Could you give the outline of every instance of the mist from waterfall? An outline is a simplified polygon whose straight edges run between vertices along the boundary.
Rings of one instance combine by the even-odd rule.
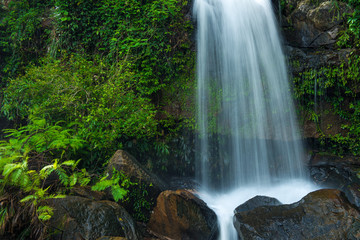
[[[255,195],[266,195],[277,198],[284,203],[296,202],[307,193],[316,188],[304,180],[306,175],[303,167],[304,153],[302,142],[300,137],[292,100],[286,66],[276,21],[270,0],[195,0],[194,9],[197,25],[197,129],[199,134],[197,142],[197,176],[203,187],[200,195],[217,214],[219,222],[221,240],[237,240],[237,234],[232,224],[233,211],[237,206]]]

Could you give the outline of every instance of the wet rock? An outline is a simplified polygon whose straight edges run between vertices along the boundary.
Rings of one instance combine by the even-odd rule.
[[[309,163],[310,174],[314,182],[319,185],[323,187],[327,187],[334,188],[338,189],[344,192],[349,201],[360,209],[360,180],[358,176],[358,170],[360,167],[360,162],[358,158],[354,157],[340,157],[331,155],[321,154],[317,153],[312,156]]]
[[[121,206],[116,203],[108,201],[97,201],[75,196],[67,196],[66,198],[58,199],[51,199],[47,200],[46,205],[54,208],[54,214],[49,223],[49,229],[54,233],[50,236],[55,240],[80,239],[94,240],[103,236],[111,236],[124,237],[129,240],[135,240],[142,239],[136,228],[136,224],[128,213]]]
[[[340,32],[344,29],[343,24],[343,17],[345,13],[349,13],[353,10],[346,4],[339,1],[328,1],[320,0],[318,1],[306,0],[296,1],[295,0],[292,11],[286,11],[289,15],[286,19],[284,29],[285,38],[290,45],[295,47],[310,48],[329,47],[333,47],[337,39]]]
[[[360,235],[360,229],[356,228],[358,219],[360,215],[357,209],[352,206],[342,192],[338,190],[328,189],[323,189],[309,194],[297,203],[287,205],[273,206],[264,206],[248,211],[236,213],[234,219],[234,225],[240,238],[248,240],[255,239],[259,240],[272,239],[290,239],[294,240],[301,239],[359,239]]]
[[[155,235],[162,236],[177,240],[203,240],[217,239],[217,218],[215,213],[205,205],[207,204],[190,192],[185,190],[177,190],[175,191],[165,191],[160,194],[157,200],[157,204],[151,216],[148,227]]]
[[[122,237],[115,237],[103,236],[105,237],[101,237],[96,240],[128,240],[126,238]]]
[[[254,209],[258,207],[265,206],[277,206],[282,204],[280,201],[275,198],[264,196],[256,196],[252,198],[239,206],[235,209],[235,213],[237,213],[245,211],[249,211]]]

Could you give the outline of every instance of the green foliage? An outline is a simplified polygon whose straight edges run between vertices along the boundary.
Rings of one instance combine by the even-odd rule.
[[[0,167],[1,175],[0,182],[1,192],[4,194],[8,188],[13,187],[17,188],[24,196],[19,202],[19,204],[29,202],[35,207],[37,216],[40,221],[46,221],[51,217],[53,210],[47,206],[38,206],[38,204],[47,199],[52,198],[61,198],[66,196],[59,190],[54,193],[50,189],[54,187],[47,182],[51,175],[56,175],[58,180],[57,190],[63,186],[64,190],[70,188],[76,184],[85,185],[89,183],[90,178],[85,170],[78,171],[76,167],[79,161],[74,161],[69,159],[73,154],[77,150],[83,146],[84,141],[74,135],[72,130],[63,127],[58,123],[54,125],[48,124],[45,119],[30,116],[30,120],[29,124],[18,129],[9,129],[4,131],[7,133],[7,141],[0,141]],[[1,226],[5,226],[7,211],[12,208],[6,207],[2,209],[2,222]]]
[[[123,199],[127,195],[128,191],[127,189],[131,186],[136,184],[131,182],[129,178],[126,177],[123,173],[113,169],[113,171],[110,178],[109,172],[108,173],[92,186],[92,190],[97,191],[102,191],[106,189],[110,188],[112,196],[116,202]]]
[[[132,63],[132,68],[136,90],[143,95],[151,95],[164,88],[165,84],[178,79],[191,70],[191,63],[192,57],[190,49],[191,44],[189,36],[192,29],[192,22],[185,17],[187,1],[165,0],[152,0],[148,1],[126,0],[81,1],[77,2],[65,0],[56,0],[59,38],[63,44],[63,48],[73,50],[81,48],[88,52],[98,52],[107,56],[110,61],[120,61],[125,58]]]
[[[69,128],[74,130],[86,143],[84,147],[90,155],[84,156],[90,161],[85,164],[92,165],[91,155],[94,161],[101,157],[103,162],[116,150],[121,147],[121,140],[131,138],[139,139],[157,136],[157,122],[155,118],[156,111],[154,106],[148,98],[142,97],[135,93],[132,81],[134,74],[129,68],[130,63],[124,61],[109,67],[101,59],[87,60],[77,54],[73,56],[65,57],[61,60],[45,59],[46,63],[39,67],[33,66],[28,69],[24,75],[10,81],[4,92],[2,111],[9,119],[18,120],[26,119],[29,114],[33,114],[37,116],[43,116],[52,123],[60,121],[70,124]],[[102,154],[97,155],[92,153]]]
[[[53,208],[52,208],[48,206],[39,206],[37,209],[37,213],[39,217],[40,220],[42,221],[46,221],[50,219],[53,215]]]
[[[8,141],[0,141],[0,169],[2,173],[1,183],[3,187],[10,185],[18,187],[24,191],[31,193],[23,201],[31,200],[35,205],[40,200],[46,198],[48,193],[46,188],[43,187],[46,180],[52,173],[56,174],[63,185],[71,187],[80,181],[83,185],[90,181],[82,171],[79,175],[75,170],[79,161],[68,160],[72,153],[82,147],[83,141],[77,137],[72,135],[72,131],[64,128],[59,125],[48,125],[44,119],[30,117],[31,122],[27,125],[18,129],[12,129],[6,130]],[[44,165],[39,170],[33,167],[37,164],[39,166]],[[54,197],[52,194],[48,197]],[[51,162],[50,165],[45,163]]]
[[[328,148],[338,155],[349,154],[360,155],[360,103],[359,99],[360,61],[360,56],[353,52],[349,59],[338,66],[332,66],[326,67],[316,70],[305,71],[294,77],[295,92],[295,96],[301,104],[302,109],[310,113],[311,119],[318,124],[320,115],[316,110],[316,105],[315,98],[320,99],[328,103],[331,107],[330,111],[345,122],[347,122],[340,127],[344,130],[342,134],[330,135],[324,135],[318,125],[318,131],[322,137],[321,142],[326,143]]]
[[[191,11],[189,1],[163,0],[137,1],[133,0],[72,1],[68,0],[11,0],[6,7],[4,2],[0,2],[0,87],[1,113],[14,123],[15,130],[7,130],[7,140],[0,143],[0,157],[1,185],[5,191],[12,187],[20,191],[19,206],[37,206],[32,214],[42,221],[48,220],[52,214],[52,209],[39,204],[42,200],[53,197],[61,197],[76,185],[87,185],[90,180],[89,171],[98,173],[115,150],[123,148],[137,154],[143,162],[156,171],[177,171],[182,162],[180,156],[184,150],[173,151],[174,142],[183,126],[182,121],[163,110],[165,105],[171,104],[176,96],[181,104],[185,104],[187,95],[192,93],[193,86],[195,54],[192,49],[191,36],[193,25],[187,14]],[[151,205],[148,199],[148,187],[141,183],[132,184],[123,174],[116,172],[97,181],[93,189],[100,190],[109,189],[115,200],[134,203],[133,212],[138,220],[145,221]],[[49,178],[56,176],[57,183],[48,183]],[[0,216],[10,222],[9,213]],[[71,159],[83,159],[80,163]]]
[[[13,76],[25,66],[31,62],[34,62],[39,56],[43,56],[46,51],[45,46],[46,46],[45,42],[49,35],[42,24],[42,19],[48,15],[48,8],[52,5],[52,1],[45,1],[37,0],[33,1],[25,0],[11,0],[6,4],[1,2],[0,19],[0,51],[1,55],[0,66],[0,75],[9,76]]]
[[[344,47],[348,48],[352,48],[354,47],[359,48],[360,46],[360,2],[357,0],[341,0],[344,2],[350,5],[354,10],[352,13],[345,16],[347,26],[345,30],[346,31],[343,31],[337,42],[338,46],[344,48]]]
[[[123,201],[125,205],[130,205],[130,208],[131,214],[136,221],[144,222],[148,222],[150,217],[150,212],[155,203],[156,199],[150,198],[149,196],[148,189],[152,187],[144,183],[137,183],[136,186],[131,188],[125,200]]]

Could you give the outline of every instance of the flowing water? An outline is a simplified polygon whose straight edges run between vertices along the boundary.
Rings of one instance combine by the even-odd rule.
[[[235,207],[255,195],[264,195],[265,190],[273,189],[268,193],[280,199],[284,197],[279,189],[287,188],[283,183],[291,183],[289,188],[301,192],[302,196],[286,193],[294,197],[286,203],[297,201],[312,188],[305,187],[302,191],[303,181],[300,185],[296,179],[302,179],[306,176],[303,166],[304,153],[299,134],[291,96],[286,66],[276,21],[270,0],[195,0],[194,11],[197,21],[197,125],[199,133],[197,144],[198,159],[197,174],[203,186],[203,197],[218,215],[230,215],[220,225],[232,224],[232,215]],[[225,230],[221,234],[221,240],[236,239],[236,236],[223,235]],[[225,198],[231,198],[235,203],[225,202]],[[226,210],[222,209],[222,205],[226,206]],[[216,204],[216,200],[222,203]]]

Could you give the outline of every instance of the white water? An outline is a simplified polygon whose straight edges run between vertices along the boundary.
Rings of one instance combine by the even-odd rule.
[[[220,239],[224,240],[237,239],[236,234],[232,229],[232,236],[227,229],[232,225],[232,218],[235,207],[256,195],[264,195],[276,197],[285,204],[296,201],[313,189],[303,181],[296,181],[307,177],[302,165],[305,157],[291,98],[286,66],[275,18],[270,0],[195,0],[194,11],[197,21],[197,126],[199,133],[197,144],[197,176],[204,187],[202,196],[218,215],[222,229]]]
[[[220,233],[219,240],[234,240],[238,239],[236,230],[233,226],[233,221],[234,211],[237,206],[258,195],[263,196],[274,197],[284,204],[290,204],[298,201],[307,194],[317,189],[315,186],[304,180],[291,180],[289,181],[274,185],[272,187],[246,186],[236,189],[225,194],[220,194],[205,192],[199,192],[200,196],[216,214],[218,218]]]

